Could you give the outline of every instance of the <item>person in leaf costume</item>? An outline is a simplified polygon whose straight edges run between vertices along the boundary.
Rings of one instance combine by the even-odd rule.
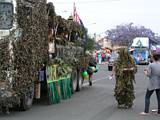
[[[118,107],[121,108],[128,108],[132,107],[133,103],[134,98],[135,100],[134,89],[134,85],[135,79],[134,75],[136,71],[136,66],[134,61],[131,55],[129,54],[128,49],[124,48],[120,48],[118,52],[120,54],[115,62],[115,67],[114,67],[116,82],[114,91],[115,93],[114,95],[118,103]]]

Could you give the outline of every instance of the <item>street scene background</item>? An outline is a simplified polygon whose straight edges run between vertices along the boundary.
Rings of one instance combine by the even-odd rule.
[[[78,2],[71,0],[66,1],[60,0],[0,0],[0,120],[136,120],[159,120],[160,116],[152,112],[149,114],[138,114],[144,111],[145,96],[148,79],[149,70],[146,69],[146,75],[144,75],[144,70],[150,62],[154,62],[154,53],[160,56],[160,38],[159,31],[157,27],[159,23],[158,17],[159,13],[159,0],[147,2],[143,0],[135,0],[133,3],[128,0],[111,0],[101,1],[91,0],[87,1],[81,0]],[[150,111],[157,108],[157,102],[155,94],[151,98]],[[115,67],[114,72],[116,72],[116,81],[113,73],[108,69]],[[139,69],[135,76],[134,91],[133,84],[134,75],[137,69]],[[120,106],[126,107],[122,109],[117,107],[117,100]],[[157,73],[157,81],[160,73]],[[67,14],[65,18],[62,13]],[[34,101],[33,108],[31,102]],[[116,92],[114,91],[116,83]],[[134,106],[132,104],[134,98]],[[159,68],[155,65],[159,71]],[[58,8],[60,8],[58,13]]]

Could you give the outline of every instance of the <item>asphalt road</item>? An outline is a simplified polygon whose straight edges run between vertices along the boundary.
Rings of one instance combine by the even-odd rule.
[[[107,65],[101,65],[99,70],[98,73],[94,74],[94,82],[92,87],[88,86],[88,82],[87,84],[86,82],[81,91],[76,93],[69,99],[61,101],[61,103],[52,105],[47,105],[39,103],[40,104],[34,104],[32,108],[32,109],[29,110],[24,112],[20,112],[16,111],[12,112],[8,115],[3,115],[5,114],[0,113],[0,120],[159,120],[160,116],[154,115],[156,114],[151,114],[147,116],[142,116],[138,114],[142,111],[143,111],[144,107],[144,102],[145,90],[147,82],[147,77],[143,75],[143,70],[145,66],[139,66],[138,69],[136,76],[135,92],[136,98],[135,98],[133,107],[130,109],[119,109],[118,110],[116,101],[114,97],[114,90],[115,80],[109,80],[107,75],[111,73],[107,71]],[[155,94],[154,94],[151,99],[151,103],[150,108],[156,108],[157,104],[156,98]]]

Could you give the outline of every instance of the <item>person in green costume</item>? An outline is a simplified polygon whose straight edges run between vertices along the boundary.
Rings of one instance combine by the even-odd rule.
[[[133,104],[134,98],[135,100],[134,90],[135,74],[137,70],[136,64],[135,63],[133,59],[129,53],[127,48],[120,48],[118,51],[119,56],[115,62],[114,69],[116,82],[114,92],[115,99],[116,99],[118,104],[118,108],[131,108]]]

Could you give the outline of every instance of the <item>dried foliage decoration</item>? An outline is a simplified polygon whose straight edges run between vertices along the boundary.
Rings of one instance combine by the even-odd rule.
[[[13,93],[18,95],[17,98],[21,96],[28,88],[28,87],[33,86],[34,82],[38,79],[37,71],[40,69],[42,64],[48,62],[48,43],[47,36],[48,20],[46,8],[46,0],[17,0],[17,14],[16,16],[18,25],[16,30],[12,31],[11,31],[10,35],[0,42],[0,58],[1,56],[0,62],[1,66],[0,67],[0,84],[3,84],[7,85],[8,83],[8,87],[6,85],[6,88],[14,97]],[[19,37],[14,36],[15,32],[21,33]],[[11,73],[9,75],[7,78],[7,73]],[[11,101],[15,102],[17,101],[13,100]],[[11,45],[13,47],[10,47],[10,43]],[[0,100],[1,98],[3,96],[0,96]],[[18,100],[17,103],[19,102]]]
[[[65,19],[58,15],[56,15],[53,3],[48,3],[47,5],[47,9],[49,17],[49,24],[48,24],[50,29],[53,29],[54,31],[53,37],[55,38],[56,42],[64,45],[69,44],[71,42],[75,45],[76,45],[78,41],[82,47],[83,43],[84,36],[87,32],[87,31],[84,26],[77,23],[73,21],[73,20],[72,16],[70,16],[68,20]],[[71,17],[72,19],[70,19]]]
[[[132,107],[134,98],[135,98],[134,93],[134,87],[133,83],[135,82],[135,78],[134,77],[136,66],[134,61],[130,54],[128,52],[126,48],[121,48],[119,51],[119,56],[115,64],[115,72],[116,82],[115,89],[115,93],[114,95],[118,103],[118,107],[123,107],[128,108]]]

